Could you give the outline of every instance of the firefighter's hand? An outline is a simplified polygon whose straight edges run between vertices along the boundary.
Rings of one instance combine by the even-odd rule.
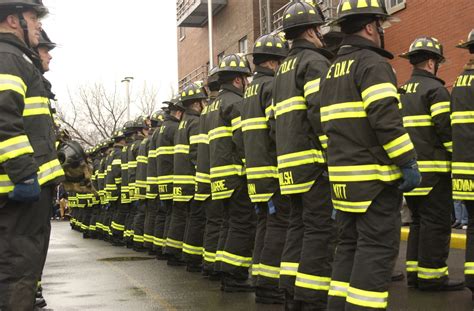
[[[8,198],[15,201],[26,202],[34,202],[39,200],[40,196],[41,189],[38,181],[38,177],[36,173],[26,178],[22,181],[16,184],[15,185],[13,191],[9,193]]]
[[[412,190],[418,186],[421,182],[422,177],[415,159],[413,159],[409,161],[409,162],[402,166],[400,168],[402,172],[403,178],[403,182],[400,184],[399,189],[404,192],[408,192]]]

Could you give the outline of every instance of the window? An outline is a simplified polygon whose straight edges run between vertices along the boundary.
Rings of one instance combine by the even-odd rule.
[[[183,27],[178,27],[178,33],[179,41],[183,41],[185,38],[185,28]]]
[[[247,36],[246,36],[239,40],[239,52],[245,54],[249,53],[248,52],[248,41]]]
[[[406,0],[385,0],[386,5],[388,13],[392,14],[405,8],[406,6]]]

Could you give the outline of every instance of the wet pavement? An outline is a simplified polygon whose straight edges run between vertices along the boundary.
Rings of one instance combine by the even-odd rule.
[[[82,239],[82,235],[71,230],[67,222],[53,222],[50,248],[43,278],[44,295],[48,303],[48,310],[66,310],[70,311],[81,310],[215,310],[256,311],[284,310],[279,306],[254,304],[254,294],[244,293],[224,293],[220,291],[220,283],[207,281],[199,274],[186,272],[183,267],[168,267],[164,261],[158,261],[144,254],[123,248],[114,247],[102,241]],[[390,290],[389,310],[437,310],[462,311],[472,310],[471,293],[468,289],[459,292],[433,293],[420,292],[413,289],[407,289],[404,282],[392,283]],[[464,250],[452,249],[448,263],[451,278],[462,278]],[[399,269],[404,269],[404,260],[405,242],[401,243],[400,255],[397,265]]]

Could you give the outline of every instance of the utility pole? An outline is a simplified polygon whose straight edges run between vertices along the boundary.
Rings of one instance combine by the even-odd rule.
[[[130,96],[130,82],[135,78],[131,77],[124,77],[122,81],[120,82],[125,83],[126,87],[126,91],[127,109],[127,121],[131,120],[130,119],[130,107],[131,103]]]
[[[209,35],[208,33],[209,39],[209,66],[208,70],[212,69],[214,67],[213,60],[213,19],[212,0],[207,0],[208,2],[208,29]]]

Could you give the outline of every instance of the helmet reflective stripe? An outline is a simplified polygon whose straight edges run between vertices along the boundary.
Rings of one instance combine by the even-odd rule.
[[[436,55],[442,60],[444,60],[443,50],[443,46],[441,44],[436,38],[432,37],[421,37],[414,40],[414,41],[410,46],[408,52],[404,53],[400,56],[404,58],[408,58],[413,55],[421,53],[431,53]]]

